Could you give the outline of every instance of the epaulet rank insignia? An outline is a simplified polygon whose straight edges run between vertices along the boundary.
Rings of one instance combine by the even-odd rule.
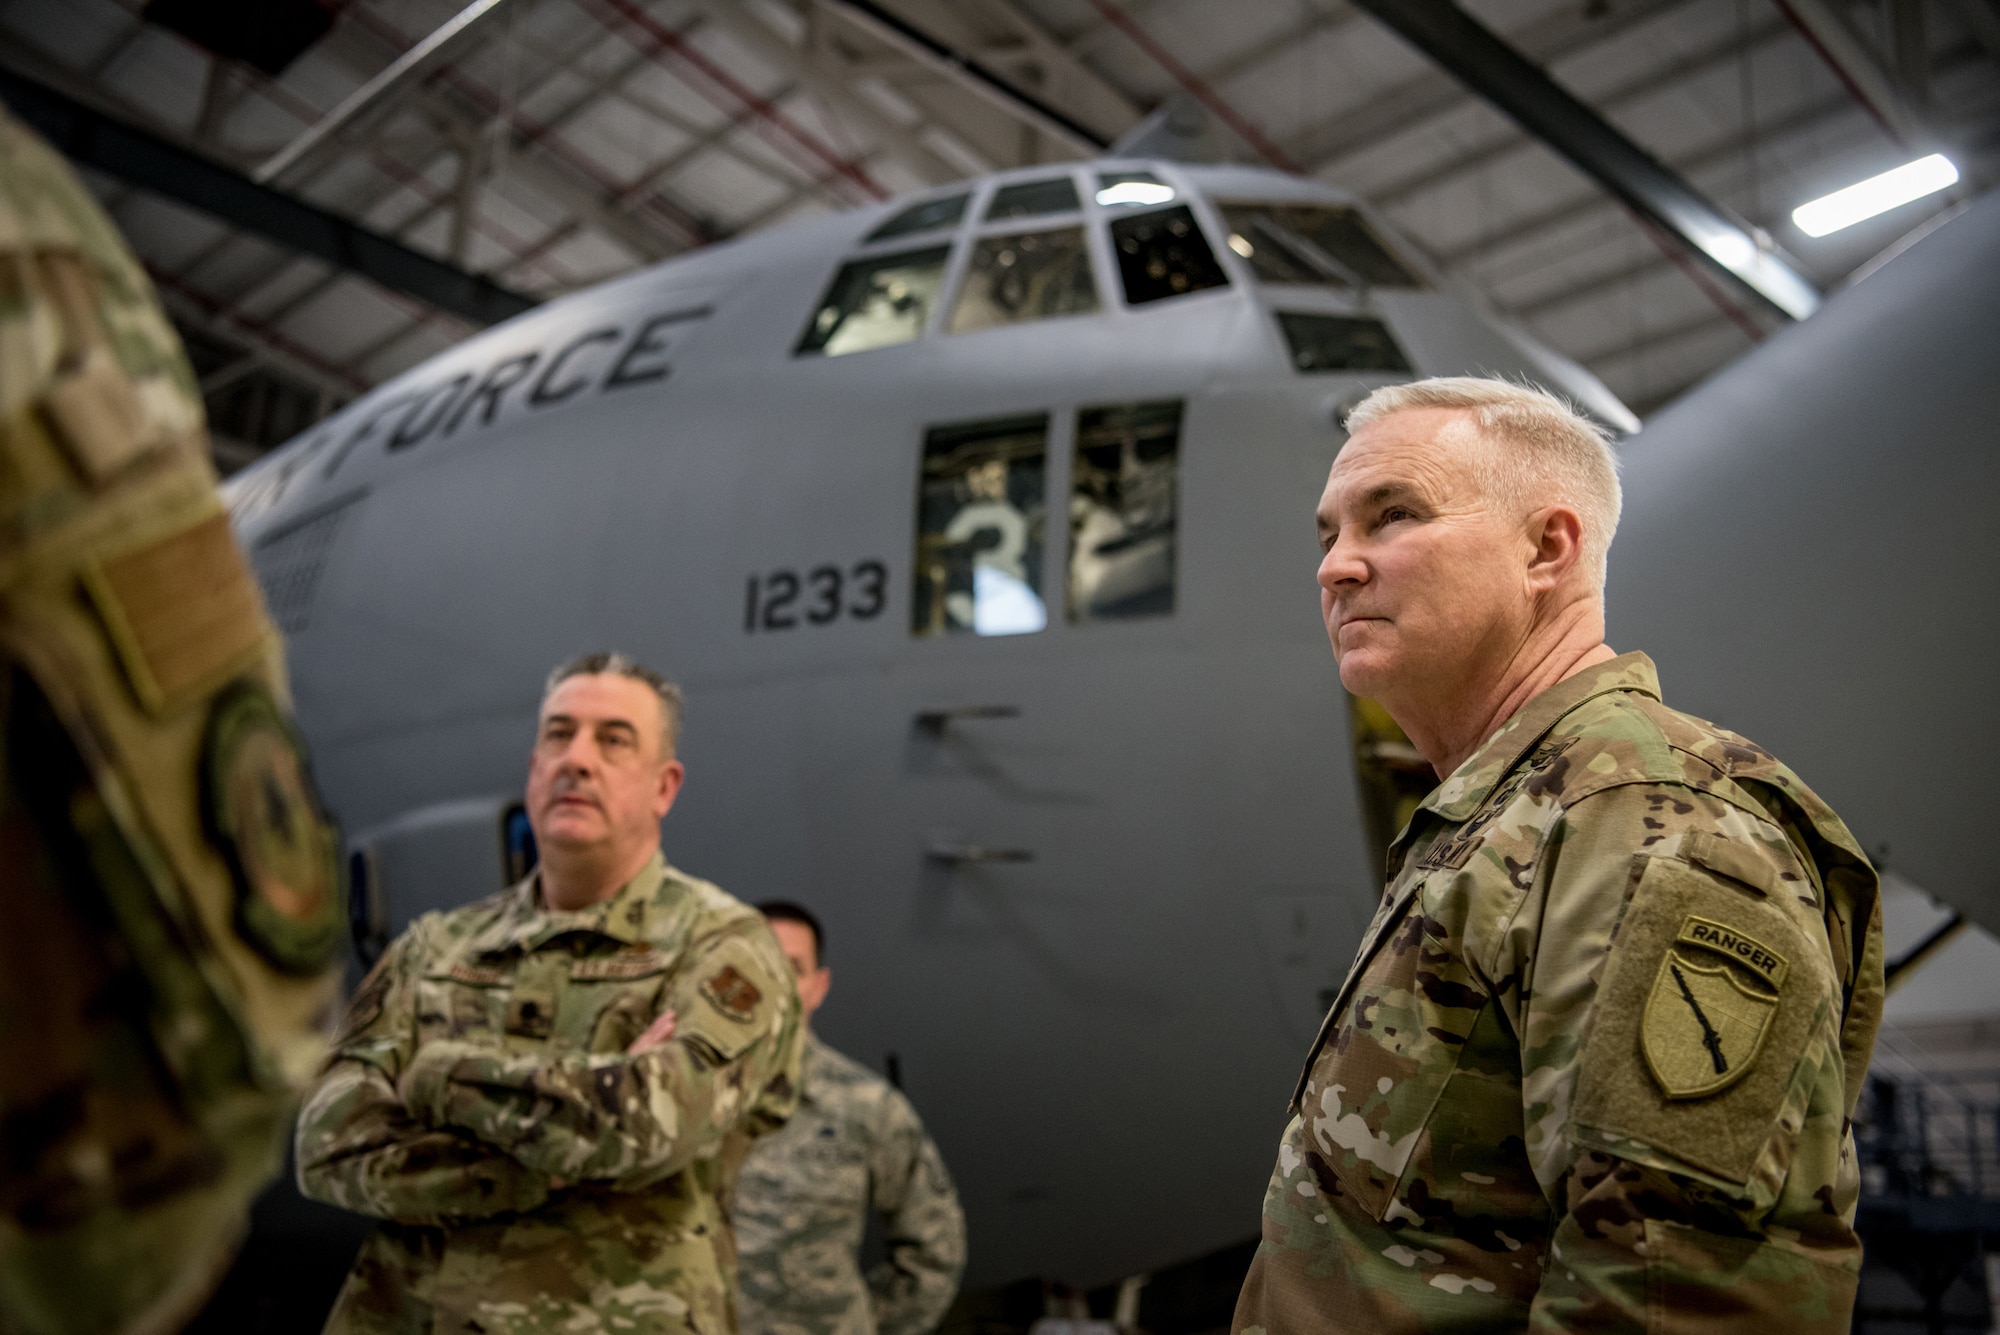
[[[1669,1099],[1693,1099],[1717,1093],[1743,1077],[1753,1066],[1776,1016],[1789,963],[1782,954],[1744,932],[1700,915],[1688,914],[1663,959],[1646,1004],[1641,1026],[1641,1045],[1648,1068]]]
[[[1478,810],[1455,831],[1432,846],[1418,862],[1419,870],[1461,869],[1483,838],[1488,827],[1502,814],[1531,779],[1550,768],[1574,743],[1574,737],[1546,741],[1523,763],[1519,764],[1501,780]]]

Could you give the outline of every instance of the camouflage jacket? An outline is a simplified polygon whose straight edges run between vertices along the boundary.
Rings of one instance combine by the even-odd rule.
[[[708,883],[685,876],[657,857],[605,903],[570,913],[543,909],[536,875],[484,902],[419,919],[393,944],[357,992],[330,1062],[302,1112],[296,1140],[300,1182],[305,1194],[385,1221],[364,1246],[327,1326],[330,1332],[692,1331],[713,1335],[733,1330],[734,1253],[722,1203],[749,1138],[781,1124],[796,1103],[801,1028],[792,974],[760,916]],[[678,1015],[675,1039],[636,1058],[624,1050],[666,1009]]]
[[[1388,891],[1307,1062],[1265,1200],[1262,1240],[1236,1310],[1237,1332],[1505,1330],[1845,1332],[1861,1261],[1853,1223],[1860,1179],[1848,1124],[1879,1021],[1883,987],[1876,877],[1841,821],[1781,763],[1746,739],[1663,707],[1651,661],[1631,653],[1572,676],[1531,701],[1430,795],[1390,851]]]
[[[280,642],[233,537],[215,483],[200,394],[187,359],[145,272],[90,192],[50,146],[0,110],[0,818],[0,1333],[46,1335],[177,1330],[226,1270],[257,1194],[279,1171],[296,1099],[321,1061],[338,998],[345,925],[335,831],[323,818],[289,720]]]
[[[741,1250],[740,1325],[747,1335],[920,1335],[934,1327],[954,1298],[966,1258],[965,1221],[945,1165],[908,1100],[873,1072],[808,1036],[800,1109],[782,1130],[757,1142],[744,1165],[736,1190],[733,1217]],[[857,1263],[870,1207],[882,1218],[888,1257],[864,1279]]]

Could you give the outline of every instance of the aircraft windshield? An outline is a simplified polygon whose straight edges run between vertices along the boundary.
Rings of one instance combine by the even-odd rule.
[[[969,194],[960,194],[916,204],[894,215],[869,233],[865,240],[871,242],[935,230],[957,224],[963,217],[970,198]]]
[[[1249,262],[1258,279],[1275,283],[1367,287],[1420,288],[1424,284],[1391,254],[1354,209],[1343,206],[1290,206],[1267,204],[1224,204],[1220,207],[1231,231],[1229,246]]]
[[[1178,400],[1083,409],[1078,417],[1071,485],[1068,618],[1073,622],[1116,620],[1169,614],[1174,611],[1178,449],[1183,404]]]
[[[1229,284],[1227,279],[1188,207],[1178,206],[1114,218],[1109,227],[1118,262],[1127,303],[1134,306]]]
[[[1411,372],[1412,366],[1385,325],[1374,319],[1288,312],[1277,313],[1295,368],[1302,372],[1365,371]]]
[[[1041,631],[1047,623],[1042,581],[1048,415],[1034,415],[936,427],[927,433],[920,473],[912,603],[912,634],[919,636],[950,634],[1007,635]]]
[[[939,246],[922,250],[854,260],[841,266],[796,348],[796,354],[818,353],[835,356],[908,342],[921,336],[941,286],[949,246]]]
[[[1074,183],[1068,176],[1008,185],[997,190],[985,214],[986,222],[1080,210],[1080,202]]]
[[[977,241],[948,327],[957,333],[1063,315],[1090,313],[1100,308],[1082,227],[1071,227],[1048,231],[985,237]]]

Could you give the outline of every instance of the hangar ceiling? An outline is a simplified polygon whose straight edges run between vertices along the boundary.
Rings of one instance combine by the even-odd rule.
[[[1590,180],[1348,0],[490,0],[219,0],[0,0],[0,65],[511,290],[546,298],[739,234],[994,169],[1087,155],[1079,129],[1111,141],[1168,102],[1208,106],[1232,157],[1298,169],[1363,194],[1467,287],[1594,371],[1644,415],[1770,333],[1776,317],[1707,278]],[[2000,6],[1982,0],[1475,0],[1466,9],[1602,117],[1714,200],[1767,232],[1827,288],[1898,236],[1990,183],[2000,162]],[[88,176],[153,273],[204,376],[223,466],[239,464],[336,405],[465,336],[463,320],[110,177]],[[1794,205],[1940,147],[1965,173],[1959,188],[1815,241],[1789,224]],[[305,14],[310,44],[288,63],[238,44],[276,74],[183,37],[230,46],[228,18],[260,11]],[[1028,96],[1012,99],[937,53],[957,53]]]

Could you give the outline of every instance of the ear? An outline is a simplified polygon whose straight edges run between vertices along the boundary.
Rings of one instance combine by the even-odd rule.
[[[675,759],[664,762],[660,767],[654,801],[656,818],[664,818],[673,805],[684,781],[685,769],[680,761]]]
[[[1543,509],[1530,517],[1526,533],[1531,549],[1525,573],[1530,594],[1541,595],[1562,586],[1580,561],[1582,554],[1583,523],[1577,511],[1568,506],[1558,505]]]

